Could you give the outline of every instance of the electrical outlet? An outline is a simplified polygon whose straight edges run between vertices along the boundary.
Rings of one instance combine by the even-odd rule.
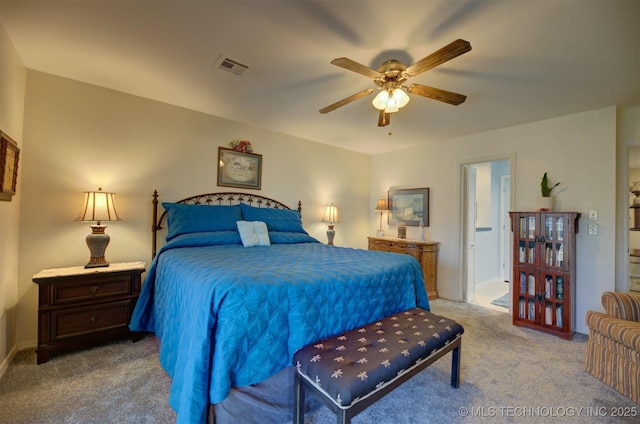
[[[588,224],[588,234],[591,236],[597,236],[598,234],[598,224],[595,224],[592,223]]]
[[[588,220],[591,221],[597,221],[598,219],[598,210],[595,210],[593,209],[588,211]]]

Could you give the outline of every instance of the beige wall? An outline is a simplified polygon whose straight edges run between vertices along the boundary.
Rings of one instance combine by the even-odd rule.
[[[90,231],[87,224],[74,221],[80,211],[84,191],[99,188],[115,192],[118,211],[123,221],[110,223],[107,232],[112,238],[105,255],[110,262],[145,260],[150,264],[151,193],[157,188],[163,201],[172,201],[194,194],[229,190],[216,186],[218,146],[226,147],[233,138],[251,139],[256,153],[263,154],[263,177],[261,194],[294,206],[302,200],[305,229],[322,241],[326,240],[326,224],[320,221],[326,203],[334,202],[339,208],[342,223],[336,225],[336,244],[364,248],[369,221],[368,198],[369,156],[257,128],[157,102],[34,71],[28,71],[25,110],[24,150],[20,242],[18,341],[20,348],[36,344],[37,287],[30,281],[33,274],[44,268],[83,265],[90,256],[84,239]]]
[[[616,235],[616,107],[612,107],[488,132],[371,157],[277,133],[35,71],[25,71],[12,47],[7,61],[7,37],[3,34],[3,50],[0,128],[13,128],[22,147],[19,193],[13,203],[0,204],[0,231],[15,234],[3,240],[0,249],[3,273],[0,288],[4,309],[0,331],[0,356],[15,348],[13,328],[17,325],[17,346],[23,348],[36,345],[36,286],[30,281],[33,274],[43,268],[82,265],[89,258],[84,239],[89,231],[87,224],[74,221],[80,210],[83,191],[100,187],[117,193],[118,210],[124,220],[108,225],[112,240],[106,255],[110,261],[150,260],[150,194],[157,188],[164,200],[173,200],[195,193],[225,190],[216,186],[217,148],[238,137],[250,139],[264,158],[263,187],[259,193],[293,205],[302,200],[305,226],[313,236],[325,241],[326,224],[319,222],[325,203],[335,202],[340,208],[342,222],[336,225],[336,244],[364,248],[367,236],[377,231],[379,215],[373,211],[378,198],[391,187],[431,187],[431,226],[427,231],[428,238],[441,241],[438,281],[442,297],[460,300],[461,163],[500,157],[515,157],[512,203],[515,209],[533,209],[541,173],[547,170],[563,182],[557,193],[557,207],[562,210],[599,210],[600,235],[596,237],[586,235],[586,215],[581,218],[578,239],[578,331],[585,332],[584,315],[587,309],[601,309],[598,298],[604,290],[613,290]],[[623,112],[618,127],[633,135],[640,123],[638,108]],[[17,200],[21,200],[21,212],[18,219]],[[21,123],[24,97],[24,132]],[[26,77],[26,96],[21,92]],[[408,237],[417,236],[410,227]]]
[[[18,194],[14,196],[11,202],[0,202],[0,376],[2,376],[11,357],[16,351],[16,312],[18,300],[17,285],[19,235],[18,237],[19,215],[22,187],[22,171],[19,167],[19,175],[17,185]],[[4,28],[0,24],[0,129],[15,141],[22,147],[24,101],[26,70]]]
[[[428,238],[441,242],[438,263],[438,291],[442,297],[461,301],[461,227],[461,162],[474,162],[501,157],[515,156],[515,174],[512,179],[512,207],[516,210],[534,210],[541,176],[546,170],[562,183],[556,190],[556,209],[582,212],[577,239],[577,330],[585,334],[584,317],[588,309],[601,309],[600,296],[603,291],[614,290],[616,229],[615,225],[616,203],[616,107],[602,109],[433,143],[409,149],[373,156],[370,167],[378,172],[372,173],[370,187],[370,204],[374,205],[379,194],[394,186],[431,188],[431,225],[428,230]],[[599,236],[587,236],[587,215],[588,209],[597,209],[599,213]],[[372,222],[370,232],[376,231]]]

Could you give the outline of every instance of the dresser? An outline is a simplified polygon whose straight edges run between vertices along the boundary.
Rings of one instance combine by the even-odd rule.
[[[391,252],[407,254],[411,255],[417,259],[422,269],[423,273],[425,286],[429,300],[438,299],[437,284],[437,255],[439,242],[427,241],[422,241],[384,237],[374,237],[370,236],[368,239],[368,249],[370,250]]]
[[[141,276],[145,269],[145,262],[132,262],[128,263],[112,263],[109,267],[92,268],[76,267],[45,269],[34,275],[32,280],[39,286],[37,363],[41,364],[49,360],[49,354],[65,351],[85,348],[116,339],[131,336],[128,326],[141,289]]]

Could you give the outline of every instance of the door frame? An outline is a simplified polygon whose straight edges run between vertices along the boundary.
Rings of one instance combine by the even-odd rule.
[[[510,179],[510,175],[503,175],[501,178],[500,211],[501,209],[500,228],[500,240],[501,266],[501,277],[505,281],[511,281],[511,245],[512,239],[510,235],[511,224],[509,219],[507,219],[508,213],[511,205],[506,203],[505,187],[510,187],[511,183]],[[509,195],[511,194],[509,189]]]
[[[616,226],[618,228],[617,237],[621,242],[616,242],[615,291],[625,292],[629,291],[629,259],[630,237],[629,225],[630,221],[629,196],[629,161],[630,157],[629,150],[632,148],[640,148],[640,140],[631,140],[620,144],[618,152],[618,176],[619,180],[618,185],[618,212],[616,217],[617,221]]]
[[[475,300],[475,236],[476,228],[475,221],[477,218],[477,203],[475,194],[476,188],[476,170],[473,164],[466,164],[462,166],[463,190],[463,210],[465,214],[463,218],[462,236],[463,242],[462,249],[463,253],[464,289],[464,294],[463,301],[467,303],[471,302]],[[474,218],[473,224],[469,221]],[[468,230],[473,227],[473,231]],[[473,258],[469,257],[473,254]]]
[[[473,164],[507,160],[509,163],[510,190],[509,199],[509,210],[514,210],[516,202],[516,152],[471,158],[458,162],[460,185],[459,193],[460,217],[459,227],[460,229],[460,237],[459,244],[461,252],[459,266],[459,273],[460,277],[458,285],[459,289],[459,298],[464,302],[468,302],[467,293],[467,289],[468,275],[466,265],[468,260],[467,253],[467,241],[465,229],[467,223],[468,211],[468,207],[466,199],[467,187],[465,168]],[[509,285],[510,293],[513,282],[510,281]]]

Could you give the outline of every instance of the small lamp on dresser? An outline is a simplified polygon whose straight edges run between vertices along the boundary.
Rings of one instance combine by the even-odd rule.
[[[385,233],[382,229],[382,218],[383,212],[387,211],[389,210],[387,204],[386,200],[382,197],[378,200],[378,202],[374,210],[375,211],[380,213],[380,226],[378,231],[377,232],[377,237],[384,237]]]
[[[114,201],[115,193],[105,192],[99,187],[98,191],[91,191],[85,192],[85,201],[80,221],[96,222],[90,226],[93,232],[86,237],[86,242],[90,252],[90,259],[84,268],[104,267],[108,267],[109,263],[105,258],[105,252],[110,240],[110,236],[105,233],[106,225],[102,225],[102,221],[119,221],[120,219],[116,212]]]
[[[332,203],[326,206],[324,215],[322,219],[323,222],[329,222],[327,233],[328,245],[333,245],[334,236],[335,236],[334,224],[339,222],[339,219],[337,207]]]

